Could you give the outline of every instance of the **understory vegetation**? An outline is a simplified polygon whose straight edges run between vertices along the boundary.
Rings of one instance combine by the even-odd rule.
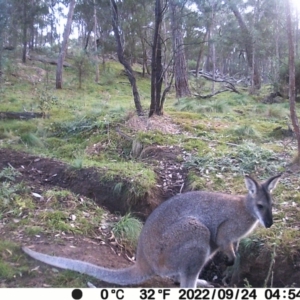
[[[186,188],[190,190],[199,189],[232,193],[245,193],[243,174],[252,174],[261,180],[281,172],[287,172],[274,193],[275,223],[270,230],[260,229],[250,237],[258,240],[271,249],[276,245],[276,252],[292,256],[300,247],[299,239],[300,199],[299,169],[288,171],[297,150],[292,136],[286,135],[290,124],[288,100],[284,99],[283,103],[265,104],[261,101],[273,88],[267,87],[258,95],[249,96],[247,91],[241,89],[241,94],[225,92],[210,99],[187,98],[175,99],[174,90],[167,97],[164,116],[155,118],[155,124],[134,124],[135,112],[130,85],[119,64],[110,60],[101,67],[99,84],[94,83],[92,79],[82,82],[81,89],[77,89],[74,70],[66,67],[64,77],[64,90],[54,90],[55,67],[48,66],[47,77],[34,84],[15,77],[7,77],[0,91],[0,111],[19,111],[42,112],[45,117],[26,120],[0,119],[0,147],[18,150],[43,157],[53,158],[69,164],[72,170],[94,167],[102,171],[102,176],[98,178],[99,182],[111,182],[112,195],[124,194],[127,201],[135,204],[158,187],[158,177],[154,165],[141,158],[142,154],[134,155],[133,144],[140,144],[142,149],[151,146],[177,146],[183,153],[176,158],[187,170]],[[132,212],[112,219],[110,214],[87,197],[75,194],[66,189],[52,188],[43,192],[30,190],[23,181],[18,180],[20,174],[12,165],[0,170],[0,228],[9,228],[16,236],[6,236],[0,242],[0,278],[5,278],[7,282],[24,271],[33,275],[18,247],[18,237],[25,235],[33,238],[57,236],[57,244],[64,234],[76,234],[100,238],[99,227],[103,227],[120,246],[133,253],[142,224]],[[143,107],[148,110],[150,102],[150,81],[140,76],[140,66],[136,65],[135,69]],[[64,276],[70,279],[49,282],[52,286],[77,285],[76,276]],[[202,80],[202,91],[210,91],[210,83]],[[36,67],[43,68],[43,63],[34,62]]]

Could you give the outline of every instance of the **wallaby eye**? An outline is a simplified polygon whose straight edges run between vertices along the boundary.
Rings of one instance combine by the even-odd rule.
[[[260,204],[257,204],[257,208],[260,210],[263,210],[264,208],[264,206]]]

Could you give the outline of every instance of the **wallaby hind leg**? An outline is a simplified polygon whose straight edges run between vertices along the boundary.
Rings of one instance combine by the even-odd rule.
[[[205,286],[206,285],[204,280],[198,280],[199,275],[206,262],[208,257],[210,253],[209,248],[202,248],[199,244],[197,248],[193,245],[194,246],[189,247],[189,250],[184,258],[186,260],[182,269],[180,273],[180,285],[181,287],[190,288],[196,288],[198,283]],[[203,241],[199,241],[200,243]]]
[[[175,274],[177,273],[180,280],[180,287],[192,288],[196,287],[198,277],[201,270],[205,264],[210,254],[210,233],[208,228],[206,227],[195,218],[191,217],[187,217],[180,220],[170,226],[167,231],[164,232],[160,245],[161,252],[159,256],[159,263],[164,262],[164,269],[171,273]]]

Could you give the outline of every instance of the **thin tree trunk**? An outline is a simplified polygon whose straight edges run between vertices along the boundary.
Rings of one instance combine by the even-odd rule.
[[[274,82],[279,82],[279,72],[280,62],[279,45],[279,30],[280,26],[279,11],[279,6],[277,2],[278,1],[275,1],[276,15],[277,17],[275,21],[275,50],[276,54],[275,69]]]
[[[214,35],[215,19],[215,0],[212,4],[211,19],[211,32],[212,38],[211,36],[212,44],[212,63],[213,73],[212,90],[212,94],[216,93],[215,92],[215,86],[216,68],[216,62],[215,45]]]
[[[22,51],[22,62],[25,63],[26,63],[26,59],[27,45],[27,5],[25,0],[23,3],[23,31],[22,42],[23,46]]]
[[[242,32],[243,42],[245,49],[247,57],[248,65],[253,72],[253,77],[254,85],[256,89],[260,89],[261,87],[261,81],[260,74],[257,63],[256,61],[253,61],[253,54],[254,48],[253,41],[253,37],[250,31],[245,23],[241,14],[235,4],[231,1],[229,3],[230,8],[235,16],[238,22]]]
[[[199,50],[198,59],[197,57],[196,73],[196,77],[197,79],[199,75],[200,63],[203,56],[204,48],[204,46],[207,41],[206,42],[208,35],[209,29],[207,28],[201,45]]]
[[[62,44],[61,51],[58,58],[56,72],[56,89],[62,89],[62,81],[63,63],[65,59],[67,49],[67,45],[69,37],[71,30],[71,28],[73,16],[75,5],[76,0],[71,0],[69,5],[69,9],[67,18],[67,22],[64,31],[63,36],[63,40]]]
[[[171,16],[172,38],[174,58],[175,85],[176,93],[176,98],[180,98],[191,95],[188,82],[187,66],[186,61],[184,49],[183,36],[181,28],[181,17],[178,12],[179,8],[178,4],[173,1],[170,1]]]
[[[163,10],[161,4],[161,0],[155,0],[155,25],[153,37],[152,50],[151,73],[151,101],[149,113],[149,117],[155,114],[160,115],[162,114],[162,109],[160,101],[161,101],[162,72],[162,67],[161,62],[162,64],[161,53],[161,40],[160,33],[163,16]]]
[[[3,46],[3,38],[1,28],[0,30],[0,89],[2,86],[2,79],[3,75],[2,66],[2,62]]]
[[[53,42],[54,25],[55,18],[54,5],[54,0],[51,0],[51,5],[50,10],[51,8],[50,21],[50,31],[51,29],[50,36],[50,45],[52,49],[53,44],[54,40]]]
[[[0,88],[2,87],[3,73],[3,66],[2,62],[4,47],[3,49],[4,42],[3,44],[4,38],[5,30],[8,20],[8,6],[6,2],[2,1],[1,3],[0,1]]]
[[[286,5],[287,28],[288,41],[289,45],[289,93],[290,109],[291,119],[294,131],[296,136],[298,148],[298,153],[297,158],[298,164],[300,161],[300,131],[298,119],[296,111],[296,104],[295,97],[296,99],[295,82],[295,63],[294,42],[292,24],[292,19],[290,7],[290,0],[287,0]]]
[[[97,22],[96,5],[95,0],[94,1],[94,42],[95,60],[95,82],[98,83],[99,81],[99,60],[98,56],[97,39]]]
[[[111,8],[112,20],[112,24],[115,37],[117,44],[117,52],[119,61],[124,67],[127,76],[129,80],[132,87],[133,96],[136,109],[138,115],[143,115],[143,111],[138,90],[137,87],[136,80],[131,66],[124,56],[124,51],[119,30],[119,24],[117,6],[115,2],[115,0],[110,0]]]
[[[213,41],[212,46],[212,58],[213,74],[212,88],[212,92],[214,95],[215,91],[215,86],[216,70],[216,59],[215,48],[215,44]]]

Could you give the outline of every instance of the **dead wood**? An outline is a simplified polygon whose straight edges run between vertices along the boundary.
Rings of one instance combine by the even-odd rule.
[[[26,112],[0,112],[0,119],[14,119],[27,120],[35,118],[44,118],[45,116],[45,114],[44,113]]]
[[[38,55],[31,55],[27,57],[29,58],[27,59],[31,60],[38,61],[49,64],[53,65],[57,65],[57,59],[55,58],[49,58],[44,56]],[[63,64],[64,67],[71,67],[71,65],[69,63],[65,62]]]

